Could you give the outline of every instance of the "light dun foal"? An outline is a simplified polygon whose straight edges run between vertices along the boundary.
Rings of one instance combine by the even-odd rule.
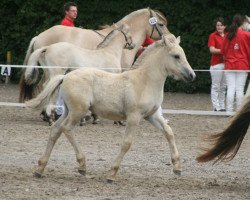
[[[25,103],[27,107],[35,109],[42,109],[49,100],[51,95],[59,86],[66,106],[66,110],[59,120],[52,126],[51,132],[45,153],[38,161],[38,168],[35,174],[37,177],[41,177],[43,173],[48,161],[55,143],[63,132],[74,148],[79,166],[78,170],[81,174],[85,174],[86,170],[86,161],[85,156],[78,146],[71,130],[84,114],[89,110],[102,117],[113,120],[127,120],[125,135],[120,151],[111,168],[110,175],[106,178],[110,181],[114,181],[124,155],[130,148],[135,132],[135,127],[139,125],[140,120],[145,119],[163,132],[169,144],[174,173],[181,174],[181,169],[180,157],[175,142],[175,138],[171,128],[160,114],[159,108],[163,100],[163,91],[165,80],[167,76],[172,76],[177,79],[188,81],[194,80],[195,75],[186,58],[184,51],[179,45],[180,39],[171,34],[163,36],[162,40],[156,42],[146,50],[135,64],[136,69],[124,72],[120,74],[115,74],[96,69],[78,69],[65,75],[59,75],[55,77],[50,81],[42,92],[34,99]]]

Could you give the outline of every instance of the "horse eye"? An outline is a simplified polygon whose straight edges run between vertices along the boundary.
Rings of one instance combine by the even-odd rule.
[[[175,60],[176,59],[180,59],[180,56],[178,55],[174,55]]]

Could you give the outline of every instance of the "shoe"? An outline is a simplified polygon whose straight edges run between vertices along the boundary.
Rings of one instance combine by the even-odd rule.
[[[221,109],[218,111],[223,112],[227,111],[225,110],[227,109]]]

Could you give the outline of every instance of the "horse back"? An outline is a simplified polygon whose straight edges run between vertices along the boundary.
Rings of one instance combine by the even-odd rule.
[[[69,27],[60,25],[56,25],[46,30],[38,35],[34,45],[34,49],[36,49],[40,48],[44,46],[48,46],[55,43],[62,42],[66,42],[74,44],[83,48],[91,49],[95,49],[98,44],[103,40],[103,38],[92,30],[79,28],[75,27]]]

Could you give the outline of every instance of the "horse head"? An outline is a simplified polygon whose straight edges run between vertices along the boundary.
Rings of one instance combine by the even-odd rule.
[[[180,36],[176,38],[173,34],[163,35],[161,42],[164,47],[163,50],[162,58],[164,63],[165,63],[165,68],[168,74],[168,75],[172,76],[176,79],[181,79],[185,81],[192,81],[194,80],[196,76],[193,70],[187,60],[184,51],[180,45],[179,46],[180,40]]]
[[[147,35],[152,38],[155,39],[161,39],[162,35],[165,35],[170,34],[170,33],[167,27],[167,20],[163,13],[157,10],[153,10],[149,8],[148,7],[149,17],[148,22],[151,27],[151,30],[148,30],[151,32],[147,32]]]
[[[118,28],[117,26],[117,30],[121,32],[124,36],[126,42],[124,46],[124,49],[128,49],[130,50],[135,48],[135,44],[133,43],[132,36],[129,25],[127,23],[123,22],[122,25],[121,24]]]

